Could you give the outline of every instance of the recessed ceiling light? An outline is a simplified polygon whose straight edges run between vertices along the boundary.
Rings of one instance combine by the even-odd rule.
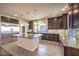
[[[65,6],[62,10],[63,11],[65,11],[68,7],[69,6]]]
[[[68,8],[68,5],[64,7],[64,8]]]
[[[33,24],[38,24],[36,22]]]
[[[53,17],[57,16],[55,15],[54,13]]]
[[[36,17],[36,19],[39,19],[39,17]]]
[[[18,15],[16,14],[13,16],[18,17]]]
[[[71,14],[71,12],[70,10],[68,14]]]
[[[24,24],[21,24],[21,26],[24,26]]]
[[[65,11],[67,9],[63,8],[62,11]]]
[[[29,23],[26,24],[29,25]]]
[[[79,10],[74,10],[74,13],[77,13],[78,11]]]

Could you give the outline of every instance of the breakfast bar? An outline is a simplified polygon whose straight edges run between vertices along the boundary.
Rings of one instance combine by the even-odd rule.
[[[17,42],[17,46],[21,47],[28,50],[33,52],[33,51],[39,47],[39,43],[41,36],[41,34],[27,34],[27,37],[18,37]]]

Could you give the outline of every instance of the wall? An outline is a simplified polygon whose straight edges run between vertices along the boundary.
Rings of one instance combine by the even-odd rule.
[[[46,25],[46,33],[59,34],[61,35],[59,36],[64,36],[68,34],[66,29],[48,29],[48,23],[47,19],[42,19],[44,20],[38,20],[38,22],[37,21],[36,23],[41,22],[44,22]],[[38,25],[39,24],[35,24],[32,26],[34,27]],[[34,23],[36,22],[34,21],[33,23]],[[35,31],[36,31],[36,30],[35,29]]]
[[[20,26],[20,36],[22,36],[22,26],[25,26],[25,36],[27,35],[27,29],[28,29],[27,22],[21,19],[15,18],[15,17],[12,17],[7,15],[0,14],[0,18],[1,18],[1,16],[5,16],[11,18],[19,20],[19,25],[16,24],[10,24],[10,23],[3,23],[7,25],[17,25],[17,26]],[[0,23],[0,24],[2,24]],[[1,21],[0,21],[1,22]]]
[[[67,35],[67,30],[59,29],[51,29],[46,32],[48,33],[59,34],[61,35],[59,36],[63,36]]]
[[[27,36],[27,32],[28,28],[27,22],[22,20],[19,20],[20,32],[21,37],[22,35],[22,26],[25,26],[25,36]]]
[[[33,25],[34,29],[33,27],[34,32],[37,32],[38,28],[36,28],[40,25],[38,24],[45,23],[46,25],[46,32],[47,30],[47,19],[42,19],[34,21],[33,20]]]

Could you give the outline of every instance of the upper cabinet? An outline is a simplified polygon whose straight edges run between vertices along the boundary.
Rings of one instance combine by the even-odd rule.
[[[18,20],[11,18],[3,16],[1,16],[1,22],[7,23],[18,24],[19,24],[19,20]]]
[[[68,14],[69,14],[69,27],[72,28],[79,28],[79,4],[78,3],[74,4],[76,3],[71,3],[70,5],[69,3],[70,10]]]
[[[28,25],[29,29],[33,29],[33,21],[29,21],[28,24],[29,22],[29,27]]]
[[[11,23],[18,24],[19,24],[19,20],[18,20],[11,18]]]
[[[62,25],[62,29],[67,29],[68,28],[68,24],[67,21],[68,23],[67,18],[67,14],[63,14],[62,18],[63,16]]]
[[[67,14],[63,14],[63,16],[51,18],[48,18],[48,29],[67,29]]]

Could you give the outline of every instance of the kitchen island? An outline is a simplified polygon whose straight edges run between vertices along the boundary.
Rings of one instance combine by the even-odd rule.
[[[17,42],[17,46],[21,47],[28,50],[33,52],[35,50],[39,47],[39,43],[41,36],[41,34],[27,34],[27,36],[25,37],[18,37]]]

